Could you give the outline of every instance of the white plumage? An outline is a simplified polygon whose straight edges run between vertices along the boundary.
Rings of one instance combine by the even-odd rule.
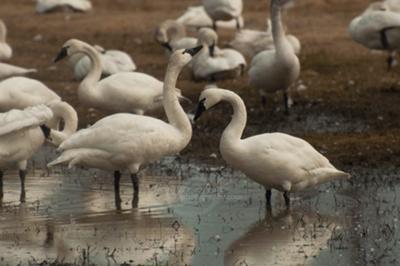
[[[36,9],[37,13],[45,13],[53,11],[58,8],[62,7],[66,7],[70,8],[75,11],[84,12],[90,11],[92,9],[92,5],[90,1],[88,0],[37,0]]]
[[[106,50],[100,46],[96,45],[94,47],[99,53],[101,64],[102,73],[102,77],[107,77],[107,76],[121,72],[131,72],[135,71],[137,67],[130,56],[126,53],[122,51],[116,50]],[[83,54],[76,54],[71,56],[69,61],[74,69],[74,76],[76,80],[82,80],[90,71],[92,67],[89,57]]]
[[[189,120],[179,103],[175,87],[178,76],[183,67],[191,60],[192,56],[198,49],[194,51],[178,50],[171,55],[165,79],[163,91],[163,104],[169,123],[151,117],[132,114],[115,114],[102,119],[89,128],[78,131],[59,146],[63,152],[59,157],[48,165],[67,164],[71,167],[77,165],[115,171],[116,197],[117,208],[119,201],[119,181],[120,175],[119,171],[128,169],[131,175],[135,191],[134,200],[137,195],[137,174],[141,166],[161,158],[167,155],[173,155],[181,151],[189,143],[192,133],[192,128]]]
[[[0,112],[6,112],[13,109],[17,109],[21,110],[31,106],[44,104],[50,107],[53,111],[54,115],[53,119],[47,121],[46,125],[53,129],[51,134],[56,134],[51,142],[57,146],[68,136],[76,131],[78,124],[78,119],[77,114],[73,107],[65,102],[62,102],[59,96],[42,83],[36,80],[24,77],[13,77],[0,82]],[[61,119],[64,121],[64,128],[62,132],[58,131],[58,126]]]
[[[270,92],[275,92],[281,90],[284,92],[285,111],[289,113],[288,94],[289,88],[299,76],[300,72],[300,63],[292,47],[285,34],[281,19],[281,12],[282,6],[289,1],[287,0],[271,0],[271,10],[272,30],[275,49],[261,52],[254,57],[251,63],[249,71],[249,82],[251,86],[259,90],[263,99],[263,104],[265,104],[265,93]]]
[[[15,76],[23,76],[28,74],[37,72],[37,70],[33,68],[29,69],[16,66],[4,63],[0,63],[0,80]]]
[[[0,60],[7,60],[11,58],[12,56],[12,49],[8,44],[6,41],[7,35],[7,29],[5,24],[0,18]]]
[[[270,189],[276,189],[285,192],[286,203],[289,204],[288,192],[294,192],[326,182],[338,178],[348,178],[351,176],[346,173],[336,169],[325,157],[314,149],[310,144],[303,140],[283,133],[270,133],[253,136],[245,139],[241,139],[243,131],[245,127],[247,119],[245,104],[239,96],[231,91],[215,88],[210,88],[203,91],[199,98],[200,102],[196,114],[195,119],[199,118],[202,112],[214,106],[221,101],[225,101],[231,104],[233,108],[233,116],[231,121],[223,133],[220,142],[220,151],[222,156],[227,163],[233,167],[242,171],[250,178],[264,186],[267,191],[267,201],[270,202]]]
[[[60,60],[67,56],[73,55],[79,53],[84,53],[89,57],[92,63],[92,67],[90,71],[82,81],[79,86],[78,91],[78,95],[80,102],[89,107],[97,108],[109,112],[129,112],[139,114],[143,114],[149,111],[160,109],[162,105],[161,97],[162,93],[163,83],[152,76],[142,73],[136,72],[123,72],[117,73],[100,80],[102,71],[101,66],[101,60],[98,52],[93,47],[86,43],[75,39],[71,39],[65,43],[55,61]]]
[[[245,66],[246,66],[246,62],[242,54],[235,50],[231,49],[220,49],[216,46],[218,42],[218,36],[214,30],[207,28],[202,28],[198,34],[198,43],[204,46],[199,55],[194,59],[192,63],[193,75],[196,80],[206,79],[207,80],[214,80],[234,78],[242,74]]]
[[[213,27],[213,22],[205,10],[204,6],[191,6],[185,11],[183,15],[176,19],[176,21],[183,24],[187,27],[199,29],[205,27]],[[216,21],[217,28],[236,28],[238,22],[241,29],[244,25],[243,18],[241,15],[238,17],[238,21],[234,19],[227,21]]]
[[[243,4],[242,0],[203,0],[203,5],[207,13],[212,20],[214,29],[216,29],[216,21],[228,21],[234,19],[237,21],[237,28],[240,29],[239,17],[241,16],[243,9]]]
[[[52,111],[47,107],[43,105],[38,106],[30,107],[23,110],[13,110],[0,114],[0,196],[0,201],[3,197],[3,171],[11,167],[18,167],[20,171],[19,173],[21,181],[21,202],[25,202],[25,196],[24,181],[26,173],[27,161],[41,146],[44,143],[46,135],[45,131],[40,127],[52,119],[53,115]]]

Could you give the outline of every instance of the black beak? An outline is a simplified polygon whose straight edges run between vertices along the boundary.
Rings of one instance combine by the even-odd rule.
[[[209,47],[209,52],[211,57],[214,57],[215,52],[214,54],[215,48],[215,43],[210,46]]]
[[[63,59],[68,56],[68,52],[67,51],[68,47],[63,47],[60,51],[56,57],[53,61],[55,63]]]
[[[201,116],[204,111],[206,111],[206,109],[204,105],[204,103],[205,99],[201,99],[203,100],[199,101],[196,112],[194,117],[194,121],[195,121]]]
[[[188,49],[185,49],[183,53],[189,53],[192,57],[196,55],[203,47],[201,44],[200,46]]]
[[[51,129],[45,125],[41,125],[40,127],[42,131],[44,136],[45,136],[45,138],[50,140],[50,137]]]
[[[165,42],[160,44],[167,49],[172,52],[173,50],[171,46],[168,42]]]

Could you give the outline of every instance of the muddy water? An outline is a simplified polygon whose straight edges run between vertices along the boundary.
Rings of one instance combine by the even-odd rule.
[[[5,196],[0,212],[0,265],[30,264],[55,261],[80,265],[94,264],[99,265],[186,265],[397,265],[400,259],[398,243],[400,239],[398,227],[399,200],[396,196],[400,187],[396,179],[396,169],[351,169],[355,176],[352,184],[347,182],[330,183],[319,188],[292,195],[293,205],[291,211],[285,211],[282,195],[273,193],[273,212],[265,212],[264,193],[262,188],[231,169],[184,161],[178,158],[168,158],[160,163],[151,166],[141,174],[141,192],[138,209],[131,209],[132,189],[128,176],[123,177],[121,186],[122,210],[116,210],[111,178],[108,173],[79,170],[56,169],[51,172],[31,171],[27,181],[27,203],[19,204],[19,182],[15,172],[8,172],[5,178]],[[39,170],[46,160],[54,155],[45,150],[35,159],[34,167]]]

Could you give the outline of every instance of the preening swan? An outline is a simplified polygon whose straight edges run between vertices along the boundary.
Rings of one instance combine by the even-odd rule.
[[[185,26],[181,23],[177,21],[173,20],[167,20],[160,24],[156,31],[155,38],[158,43],[167,49],[168,54],[174,51],[181,49],[187,49],[193,47],[197,44],[197,38],[187,37],[186,32]]]
[[[216,32],[209,28],[201,28],[198,33],[198,43],[204,46],[199,55],[195,58],[192,63],[193,75],[196,80],[200,80],[204,79],[213,81],[223,79],[235,78],[243,73],[246,62],[242,54],[235,50],[231,49],[219,49],[217,46],[218,40],[218,36]]]
[[[218,29],[217,28],[216,21],[223,21],[232,20],[232,19],[236,20],[236,25],[237,29],[240,29],[240,24],[239,17],[241,16],[243,8],[243,4],[242,0],[203,0],[203,5],[207,13],[212,20],[214,30]]]
[[[43,105],[31,107],[22,110],[13,110],[0,114],[0,202],[3,197],[3,171],[9,168],[18,166],[21,185],[20,201],[25,203],[25,180],[27,164],[28,159],[39,149],[49,135],[50,131],[44,124],[50,120],[53,115],[51,110],[47,107]]]
[[[105,50],[102,46],[96,45],[93,47],[99,52],[101,64],[102,72],[102,77],[107,77],[107,76],[121,72],[131,72],[135,71],[137,67],[130,56],[126,53],[122,51],[116,50]],[[74,78],[77,80],[81,80],[89,73],[92,66],[89,57],[83,54],[75,54],[71,56],[69,62],[74,69]]]
[[[77,114],[73,107],[66,102],[62,102],[60,97],[41,82],[36,80],[24,77],[13,77],[0,82],[0,112],[6,112],[15,109],[21,110],[31,106],[42,104],[49,106],[53,112],[53,119],[46,121],[46,125],[52,129],[52,143],[57,146],[67,137],[76,131],[78,124],[78,119]],[[60,120],[64,120],[64,127],[62,131],[58,131],[58,128]]]
[[[271,205],[271,188],[284,192],[285,201],[288,208],[290,204],[288,192],[294,192],[326,182],[331,180],[350,177],[350,175],[337,169],[321,154],[313,148],[310,144],[303,140],[283,133],[270,133],[253,136],[245,139],[241,139],[246,124],[247,118],[246,108],[244,102],[238,95],[231,91],[217,88],[210,88],[203,91],[200,96],[197,110],[194,119],[197,120],[202,113],[222,101],[230,103],[233,109],[233,116],[231,121],[223,133],[220,142],[220,151],[223,158],[229,165],[236,169],[240,170],[250,178],[265,187],[267,204]]]
[[[37,12],[41,14],[53,11],[58,8],[66,7],[71,9],[75,11],[84,12],[90,11],[92,9],[92,5],[90,1],[88,0],[37,0],[36,9]]]
[[[236,33],[234,39],[227,45],[238,51],[248,58],[253,58],[257,54],[265,50],[271,50],[275,49],[271,28],[271,23],[268,19],[268,26],[267,31],[262,31],[246,29],[242,29]],[[286,37],[293,49],[296,55],[299,55],[301,50],[301,44],[297,37],[291,35],[287,35]]]
[[[54,61],[56,62],[68,56],[82,53],[88,56],[91,61],[92,68],[80,84],[78,90],[78,97],[81,103],[89,107],[97,108],[111,113],[122,112],[127,112],[139,114],[143,114],[149,111],[157,110],[162,107],[162,94],[163,82],[147,74],[136,72],[123,72],[117,73],[100,80],[102,72],[101,65],[101,60],[98,51],[88,44],[79,40],[71,39],[65,43]],[[180,97],[180,91],[177,91]]]
[[[7,60],[11,58],[12,56],[12,48],[8,45],[6,41],[7,35],[7,29],[5,24],[0,18],[0,60]]]
[[[399,50],[400,46],[400,14],[387,9],[385,2],[374,2],[359,16],[352,20],[349,26],[349,32],[352,39],[356,42],[370,49],[389,51],[389,56],[387,62],[388,69],[390,70],[394,62],[395,51]]]
[[[199,29],[205,27],[213,27],[213,22],[205,10],[204,6],[192,6],[187,8],[183,15],[176,19],[176,21],[185,25],[186,27]],[[241,29],[244,26],[243,17],[239,15],[238,20],[234,19],[227,21],[216,21],[216,28],[237,28],[237,20]]]
[[[121,171],[127,169],[131,175],[134,191],[132,206],[137,205],[139,188],[137,174],[142,166],[168,155],[176,154],[186,147],[192,137],[192,126],[186,114],[179,103],[175,87],[179,74],[183,68],[202,47],[192,49],[178,50],[171,55],[166,73],[163,91],[163,104],[169,123],[151,117],[132,114],[122,113],[109,116],[102,119],[89,128],[81,130],[70,137],[60,145],[61,156],[49,164],[50,167],[59,164],[68,164],[69,168],[77,165],[114,171],[114,182],[117,208],[120,208],[119,183]]]
[[[0,80],[15,76],[23,76],[28,74],[37,72],[37,70],[33,68],[32,69],[28,69],[12,65],[4,63],[0,63]]]
[[[300,63],[285,34],[281,19],[281,12],[282,6],[288,2],[288,0],[271,0],[271,10],[272,32],[275,48],[276,50],[264,51],[256,55],[252,60],[249,71],[249,82],[251,86],[259,90],[262,96],[263,105],[265,105],[265,92],[274,92],[282,90],[284,95],[285,113],[289,114],[289,99],[288,92],[289,88],[296,80],[299,76],[300,72]]]

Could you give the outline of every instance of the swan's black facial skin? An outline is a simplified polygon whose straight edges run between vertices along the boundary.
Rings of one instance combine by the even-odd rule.
[[[50,139],[50,137],[51,129],[45,125],[41,125],[40,127],[42,131],[44,136],[45,136],[46,139]]]
[[[172,52],[173,50],[171,46],[168,42],[165,42],[160,44],[167,49]]]
[[[193,57],[194,56],[204,47],[201,45],[200,46],[188,49],[185,49],[183,52],[183,54],[188,53]]]
[[[54,64],[55,63],[63,59],[68,56],[68,49],[69,47],[67,46],[65,47],[63,47],[58,54],[54,60]]]
[[[206,109],[204,105],[204,103],[206,99],[204,97],[203,99],[199,101],[196,112],[194,117],[194,121],[196,121]]]
[[[209,52],[211,57],[214,57],[215,53],[215,43],[214,43],[210,46],[209,47]]]

